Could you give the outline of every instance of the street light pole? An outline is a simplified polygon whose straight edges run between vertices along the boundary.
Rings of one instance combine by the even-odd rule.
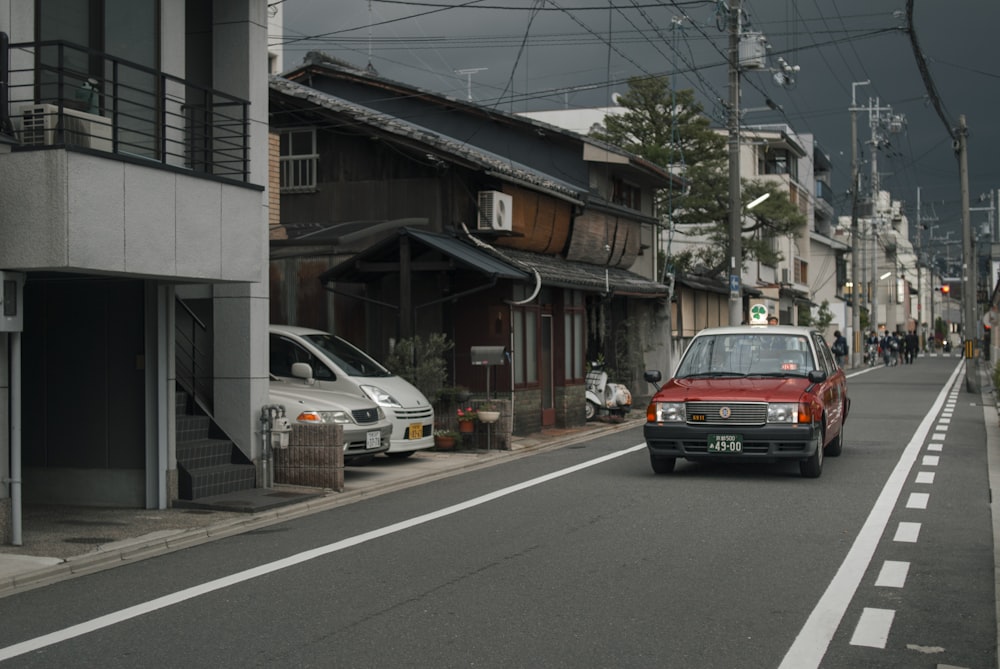
[[[728,132],[729,166],[729,326],[736,326],[742,324],[742,209],[740,203],[740,113],[739,108],[740,88],[739,52],[741,0],[729,0],[729,94],[730,98]]]
[[[962,276],[963,332],[966,384],[967,392],[978,393],[980,389],[978,377],[978,366],[973,364],[978,334],[978,320],[976,316],[977,284],[977,263],[973,255],[969,202],[968,166],[967,161],[967,129],[965,116],[960,114],[957,132],[962,212],[962,245],[963,253]]]

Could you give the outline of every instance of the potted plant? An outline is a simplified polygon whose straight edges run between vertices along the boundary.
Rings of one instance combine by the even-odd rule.
[[[479,420],[484,423],[494,423],[498,421],[500,416],[500,410],[498,405],[492,401],[487,401],[480,404],[477,409],[477,415]]]
[[[477,418],[477,411],[470,406],[465,408],[458,408],[456,414],[459,426],[459,431],[463,433],[470,433],[474,432],[475,427],[474,423]]]
[[[434,439],[436,450],[454,450],[459,434],[453,430],[439,429],[434,432]]]

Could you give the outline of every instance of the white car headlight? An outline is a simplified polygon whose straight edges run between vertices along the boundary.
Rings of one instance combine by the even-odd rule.
[[[397,401],[394,397],[384,390],[376,386],[368,385],[361,385],[360,388],[369,398],[379,406],[392,407],[402,407],[401,403]]]
[[[769,403],[767,413],[767,423],[781,423],[790,424],[798,422],[798,405],[795,403]]]
[[[661,402],[657,404],[657,422],[686,422],[686,408],[683,402]]]

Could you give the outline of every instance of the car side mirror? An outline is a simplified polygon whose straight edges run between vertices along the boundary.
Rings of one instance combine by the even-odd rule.
[[[648,370],[644,372],[644,379],[649,383],[653,385],[658,391],[660,388],[659,382],[662,380],[662,373],[658,370]]]
[[[808,377],[809,381],[813,383],[819,383],[825,381],[827,378],[827,374],[825,370],[818,369],[814,369],[808,372]]]
[[[297,362],[292,364],[291,369],[291,373],[293,377],[305,380],[308,384],[314,382],[312,368],[308,363],[302,362]]]

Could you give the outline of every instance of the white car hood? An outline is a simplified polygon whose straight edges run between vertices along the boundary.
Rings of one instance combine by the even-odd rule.
[[[343,410],[350,411],[370,409],[376,406],[371,400],[360,396],[334,391],[318,389],[303,383],[286,382],[279,380],[271,380],[269,387],[269,402],[273,404],[285,405],[287,411],[291,412],[293,406],[297,409],[328,410]]]

